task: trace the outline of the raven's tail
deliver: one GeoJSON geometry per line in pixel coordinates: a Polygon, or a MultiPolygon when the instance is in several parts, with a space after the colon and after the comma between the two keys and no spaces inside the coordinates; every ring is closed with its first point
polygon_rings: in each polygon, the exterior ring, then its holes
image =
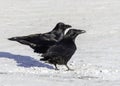
{"type": "Polygon", "coordinates": [[[28,36],[17,36],[19,37],[14,37],[8,38],[8,40],[15,41],[23,40],[28,41],[26,40],[30,37],[28,36]]]}
{"type": "Polygon", "coordinates": [[[46,53],[44,53],[40,56],[44,58],[39,59],[41,60],[39,61],[45,61],[49,60],[49,55],[48,57],[46,53]]]}
{"type": "Polygon", "coordinates": [[[20,39],[20,37],[11,37],[13,38],[8,38],[8,40],[15,41],[19,41],[20,39]]]}
{"type": "Polygon", "coordinates": [[[46,61],[50,58],[41,58],[40,61],[46,61]]]}
{"type": "Polygon", "coordinates": [[[29,42],[25,40],[20,37],[11,37],[13,38],[8,38],[8,40],[15,41],[16,41],[22,44],[27,45],[28,45],[33,48],[37,46],[36,44],[29,42]]]}

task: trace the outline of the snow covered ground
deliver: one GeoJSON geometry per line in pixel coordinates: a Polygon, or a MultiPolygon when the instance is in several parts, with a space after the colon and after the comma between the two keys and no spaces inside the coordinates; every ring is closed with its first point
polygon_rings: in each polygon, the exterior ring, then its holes
{"type": "Polygon", "coordinates": [[[120,0],[0,0],[0,86],[120,86],[120,28],[120,0]],[[20,36],[32,34],[37,33],[43,33],[51,30],[57,22],[63,22],[69,24],[71,24],[74,28],[86,30],[88,32],[81,35],[77,38],[76,43],[78,48],[76,52],[72,58],[69,62],[69,66],[75,70],[73,71],[66,71],[66,68],[63,66],[59,66],[60,70],[56,72],[53,68],[53,66],[39,61],[40,57],[37,53],[33,53],[32,49],[27,46],[14,42],[7,40],[7,38],[15,36],[20,36]]]}

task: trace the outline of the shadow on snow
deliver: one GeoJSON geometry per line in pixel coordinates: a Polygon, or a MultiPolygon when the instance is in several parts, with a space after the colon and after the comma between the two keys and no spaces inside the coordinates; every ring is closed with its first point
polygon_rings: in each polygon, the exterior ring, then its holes
{"type": "Polygon", "coordinates": [[[36,59],[33,58],[29,56],[16,55],[11,53],[5,52],[0,52],[0,58],[7,58],[15,60],[17,62],[17,66],[26,67],[26,68],[33,67],[45,67],[49,69],[53,69],[53,67],[49,65],[36,60],[36,59]]]}

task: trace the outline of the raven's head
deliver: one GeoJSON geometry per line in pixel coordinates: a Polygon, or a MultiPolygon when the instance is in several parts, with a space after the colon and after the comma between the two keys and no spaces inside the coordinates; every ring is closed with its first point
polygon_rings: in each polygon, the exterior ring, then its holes
{"type": "Polygon", "coordinates": [[[57,23],[57,24],[55,28],[55,30],[60,30],[65,31],[67,29],[73,27],[71,25],[65,24],[61,22],[57,23]]]}
{"type": "Polygon", "coordinates": [[[66,34],[65,37],[68,37],[73,39],[74,40],[78,35],[86,32],[85,30],[74,29],[70,29],[66,34]]]}

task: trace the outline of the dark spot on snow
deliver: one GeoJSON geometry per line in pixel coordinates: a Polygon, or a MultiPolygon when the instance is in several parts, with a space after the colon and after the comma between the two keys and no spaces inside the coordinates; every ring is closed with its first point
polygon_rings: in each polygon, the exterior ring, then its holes
{"type": "Polygon", "coordinates": [[[0,74],[9,74],[6,72],[0,72],[0,74]]]}
{"type": "Polygon", "coordinates": [[[85,79],[89,80],[93,79],[97,79],[99,77],[89,76],[81,76],[77,78],[80,79],[84,79],[87,80],[85,79]]]}

